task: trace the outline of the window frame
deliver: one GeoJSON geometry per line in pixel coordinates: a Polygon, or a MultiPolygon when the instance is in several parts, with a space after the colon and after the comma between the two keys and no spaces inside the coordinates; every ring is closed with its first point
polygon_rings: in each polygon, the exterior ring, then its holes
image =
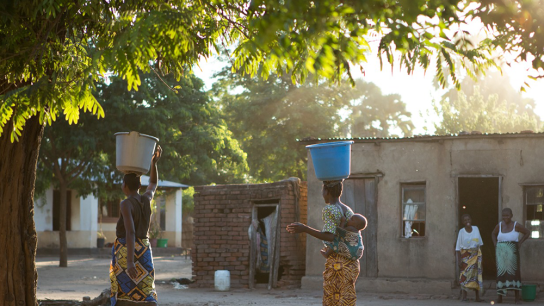
{"type": "Polygon", "coordinates": [[[528,229],[530,233],[528,239],[533,240],[537,240],[544,241],[544,230],[542,230],[542,234],[537,238],[533,237],[532,232],[533,232],[532,228],[528,226],[528,221],[536,221],[537,219],[528,220],[528,210],[529,206],[533,206],[542,205],[542,216],[540,220],[539,219],[541,228],[544,223],[544,198],[542,204],[528,204],[528,190],[534,188],[541,188],[544,192],[544,183],[540,184],[534,184],[522,185],[523,207],[523,216],[524,221],[523,225],[528,229]]]}
{"type": "Polygon", "coordinates": [[[105,201],[105,202],[107,203],[105,205],[108,212],[109,215],[109,213],[113,214],[114,210],[113,211],[113,207],[110,206],[110,203],[117,201],[118,201],[117,208],[118,206],[118,210],[117,212],[118,216],[103,216],[102,213],[102,209],[103,205],[102,204],[104,201],[103,199],[99,199],[98,204],[98,222],[100,222],[100,218],[102,217],[102,223],[116,223],[119,219],[121,213],[120,212],[120,207],[121,199],[105,201]]]}
{"type": "MultiPolygon", "coordinates": [[[[413,238],[418,239],[424,239],[427,235],[427,217],[426,213],[427,201],[427,186],[426,181],[417,181],[415,182],[401,182],[400,185],[401,192],[400,195],[400,206],[401,214],[400,219],[401,223],[400,230],[400,238],[405,239],[413,238]],[[425,215],[424,219],[404,219],[405,207],[407,205],[414,205],[423,206],[425,215]],[[423,235],[419,236],[414,236],[406,237],[405,232],[405,221],[417,222],[417,224],[423,224],[424,230],[423,235]],[[405,203],[405,190],[422,190],[423,194],[424,202],[405,203]]],[[[412,222],[412,227],[414,224],[412,222]]]]}

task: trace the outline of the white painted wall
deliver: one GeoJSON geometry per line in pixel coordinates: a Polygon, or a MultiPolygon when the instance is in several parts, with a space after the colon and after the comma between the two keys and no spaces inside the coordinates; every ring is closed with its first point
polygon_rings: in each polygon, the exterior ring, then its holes
{"type": "Polygon", "coordinates": [[[171,193],[166,194],[166,203],[165,207],[166,211],[165,218],[166,223],[165,232],[165,238],[169,238],[168,245],[170,247],[181,247],[182,223],[182,191],[181,189],[171,193]]]}
{"type": "MultiPolygon", "coordinates": [[[[98,199],[91,195],[84,197],[78,197],[76,192],[72,190],[71,207],[71,231],[67,231],[68,248],[96,248],[97,231],[99,230],[98,217],[98,199]]],[[[45,196],[35,200],[35,204],[34,219],[38,236],[38,248],[55,248],[59,246],[58,235],[58,231],[53,231],[53,189],[51,188],[46,191],[45,196]]],[[[163,236],[169,239],[168,247],[181,247],[182,227],[182,190],[180,189],[173,192],[167,193],[165,206],[166,212],[166,229],[163,236]]],[[[105,242],[113,242],[115,239],[115,231],[116,223],[102,223],[102,229],[107,238],[105,242]]],[[[157,202],[160,203],[160,199],[156,198],[157,202]]]]}
{"type": "Polygon", "coordinates": [[[53,189],[49,188],[46,192],[44,196],[35,200],[34,217],[35,224],[37,232],[44,231],[52,231],[53,227],[53,218],[52,214],[53,206],[53,189]]]}

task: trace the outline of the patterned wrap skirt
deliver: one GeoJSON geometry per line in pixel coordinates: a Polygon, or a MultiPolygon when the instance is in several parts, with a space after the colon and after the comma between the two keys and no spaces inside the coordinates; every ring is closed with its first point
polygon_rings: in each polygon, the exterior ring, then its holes
{"type": "Polygon", "coordinates": [[[359,260],[351,260],[333,252],[327,259],[325,266],[325,270],[323,273],[324,283],[323,306],[355,306],[357,297],[355,289],[355,284],[360,272],[360,267],[359,260]]]}
{"type": "Polygon", "coordinates": [[[520,259],[518,246],[518,242],[508,241],[506,242],[498,242],[496,246],[496,255],[497,277],[497,282],[496,286],[498,295],[506,296],[507,290],[521,290],[522,287],[520,271],[520,259]]]}
{"type": "Polygon", "coordinates": [[[115,306],[118,300],[128,301],[137,304],[143,302],[152,302],[157,303],[157,296],[155,288],[155,273],[150,244],[148,239],[144,239],[136,238],[135,242],[134,263],[137,271],[137,275],[136,279],[131,279],[127,272],[127,250],[125,238],[117,238],[112,248],[112,259],[110,269],[111,295],[110,294],[111,306],[115,306]]]}
{"type": "Polygon", "coordinates": [[[460,250],[462,263],[461,264],[461,271],[459,279],[460,285],[463,290],[467,291],[470,289],[481,291],[483,290],[482,263],[482,254],[480,248],[475,249],[464,249],[460,250]]]}

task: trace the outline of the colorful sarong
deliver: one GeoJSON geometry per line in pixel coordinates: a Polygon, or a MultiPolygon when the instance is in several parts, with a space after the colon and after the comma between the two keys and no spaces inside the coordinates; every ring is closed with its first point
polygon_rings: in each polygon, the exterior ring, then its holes
{"type": "Polygon", "coordinates": [[[157,303],[157,296],[154,283],[155,275],[151,249],[148,239],[143,239],[137,238],[135,242],[134,262],[137,271],[137,275],[136,279],[131,279],[126,271],[127,267],[127,250],[125,238],[117,238],[112,249],[112,261],[110,267],[110,271],[111,293],[110,297],[111,301],[111,306],[115,306],[118,300],[137,302],[152,302],[157,303]]]}
{"type": "Polygon", "coordinates": [[[336,253],[331,253],[327,259],[325,266],[325,270],[323,273],[324,283],[323,306],[355,306],[357,297],[355,289],[355,284],[360,271],[359,260],[350,260],[336,253]]]}
{"type": "Polygon", "coordinates": [[[269,250],[267,237],[266,236],[262,231],[259,227],[257,234],[260,238],[259,253],[259,260],[257,269],[262,273],[269,273],[270,271],[270,267],[268,250],[269,250]]]}
{"type": "Polygon", "coordinates": [[[497,283],[496,288],[499,295],[505,296],[508,290],[521,290],[522,286],[520,272],[520,259],[518,246],[518,242],[509,241],[505,242],[498,242],[496,246],[496,255],[497,277],[497,283]]]}
{"type": "Polygon", "coordinates": [[[461,264],[461,271],[459,279],[460,285],[463,290],[467,291],[470,289],[481,291],[483,290],[482,265],[482,254],[480,248],[475,249],[464,249],[460,250],[462,263],[461,264]]]}

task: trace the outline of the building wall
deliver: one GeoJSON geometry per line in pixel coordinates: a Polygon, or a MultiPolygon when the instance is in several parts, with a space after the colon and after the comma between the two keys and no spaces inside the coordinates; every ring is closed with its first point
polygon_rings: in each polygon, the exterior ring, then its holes
{"type": "MultiPolygon", "coordinates": [[[[291,235],[284,228],[289,224],[295,221],[296,208],[295,204],[297,200],[293,186],[288,180],[275,183],[248,185],[224,185],[195,187],[194,234],[194,245],[191,252],[193,261],[193,273],[197,280],[194,286],[201,287],[213,287],[215,270],[229,270],[231,288],[245,288],[249,286],[250,247],[248,231],[252,218],[252,209],[255,201],[271,199],[278,199],[280,203],[279,228],[280,236],[278,240],[280,251],[279,266],[283,268],[283,274],[277,284],[278,287],[300,287],[300,281],[305,272],[305,239],[304,234],[291,235]]],[[[301,222],[306,222],[306,183],[302,182],[299,186],[299,197],[298,202],[301,222]]]]}
{"type": "MultiPolygon", "coordinates": [[[[69,248],[96,248],[97,218],[98,200],[92,195],[85,197],[79,197],[76,191],[72,190],[71,195],[71,230],[67,232],[67,244],[69,248]]],[[[38,239],[38,248],[59,248],[59,231],[53,231],[53,188],[47,190],[44,196],[36,199],[34,217],[38,239]]]]}
{"type": "MultiPolygon", "coordinates": [[[[67,240],[68,248],[96,248],[97,244],[97,233],[101,227],[106,237],[106,243],[113,243],[116,238],[116,223],[108,223],[104,222],[100,225],[98,221],[98,199],[91,195],[85,197],[79,197],[76,191],[72,189],[71,210],[71,230],[67,232],[67,240]]],[[[59,231],[53,231],[53,189],[51,188],[46,191],[44,196],[35,200],[35,212],[34,217],[38,239],[38,248],[59,248],[59,231]]],[[[181,247],[182,194],[182,190],[178,189],[165,195],[166,199],[166,229],[163,233],[163,238],[169,238],[168,247],[181,247]]]]}
{"type": "MultiPolygon", "coordinates": [[[[523,183],[544,183],[542,156],[544,149],[544,137],[540,134],[528,135],[513,135],[418,138],[412,139],[361,141],[352,145],[352,174],[381,175],[378,184],[378,219],[368,223],[377,222],[378,277],[456,279],[454,247],[457,236],[458,224],[457,182],[459,176],[486,175],[502,177],[500,199],[502,203],[499,212],[505,207],[512,208],[515,220],[524,224],[523,183]],[[402,238],[401,207],[401,183],[426,181],[426,238],[402,238]]],[[[528,239],[521,249],[521,270],[523,281],[543,281],[544,277],[535,267],[541,266],[541,256],[544,252],[544,240],[528,239]]],[[[324,205],[321,194],[321,182],[316,179],[310,154],[308,161],[308,220],[311,227],[322,228],[321,211],[324,205]]],[[[306,276],[317,277],[324,271],[324,262],[319,253],[321,242],[308,235],[307,241],[306,276]]],[[[500,215],[489,215],[499,223],[500,215]]],[[[480,233],[488,236],[492,233],[480,233]]]]}

